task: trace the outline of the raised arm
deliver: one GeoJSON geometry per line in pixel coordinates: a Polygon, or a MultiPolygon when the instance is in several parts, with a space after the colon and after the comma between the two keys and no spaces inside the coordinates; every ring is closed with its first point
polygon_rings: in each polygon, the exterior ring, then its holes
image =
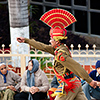
{"type": "Polygon", "coordinates": [[[35,41],[34,39],[30,39],[21,37],[18,37],[17,40],[19,43],[26,43],[30,45],[39,50],[50,53],[54,55],[54,49],[51,45],[47,45],[43,43],[35,41]]]}

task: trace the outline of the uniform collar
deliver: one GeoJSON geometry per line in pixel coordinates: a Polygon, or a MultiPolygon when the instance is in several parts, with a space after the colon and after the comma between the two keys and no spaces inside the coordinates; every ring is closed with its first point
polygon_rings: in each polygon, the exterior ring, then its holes
{"type": "Polygon", "coordinates": [[[59,44],[54,48],[57,49],[63,45],[65,44],[61,43],[59,44]]]}
{"type": "Polygon", "coordinates": [[[61,45],[56,46],[54,53],[56,56],[57,54],[59,49],[63,47],[61,46],[64,46],[64,44],[59,44],[61,45]]]}

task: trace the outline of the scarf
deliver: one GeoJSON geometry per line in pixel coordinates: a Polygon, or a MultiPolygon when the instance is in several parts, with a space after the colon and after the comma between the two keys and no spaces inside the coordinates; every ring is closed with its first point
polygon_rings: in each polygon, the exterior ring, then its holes
{"type": "MultiPolygon", "coordinates": [[[[35,80],[34,72],[36,72],[39,68],[39,63],[36,59],[32,59],[33,63],[33,67],[31,71],[27,70],[27,85],[30,87],[35,86],[35,81],[34,78],[35,80]]],[[[29,95],[28,100],[33,100],[31,93],[29,93],[29,95]]]]}
{"type": "Polygon", "coordinates": [[[55,94],[50,95],[53,97],[59,94],[59,96],[65,95],[64,94],[64,89],[66,93],[67,96],[68,94],[68,92],[71,91],[74,93],[74,89],[75,91],[76,87],[80,87],[81,86],[81,82],[80,81],[77,77],[73,76],[73,72],[67,73],[60,75],[59,74],[54,68],[55,75],[57,76],[58,83],[60,84],[54,93],[55,94]],[[68,78],[68,76],[69,76],[69,77],[68,78]]]}
{"type": "Polygon", "coordinates": [[[8,69],[6,74],[2,74],[0,70],[0,74],[3,76],[4,82],[5,84],[6,82],[6,76],[8,72],[8,69]]]}

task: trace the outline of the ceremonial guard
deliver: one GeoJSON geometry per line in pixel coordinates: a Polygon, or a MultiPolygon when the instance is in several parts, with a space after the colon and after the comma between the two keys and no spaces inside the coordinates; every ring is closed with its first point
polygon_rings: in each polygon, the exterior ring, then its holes
{"type": "Polygon", "coordinates": [[[52,9],[41,16],[40,20],[47,24],[47,25],[51,27],[50,32],[50,41],[51,45],[47,45],[43,43],[35,41],[34,39],[29,39],[21,37],[18,37],[17,40],[18,42],[23,43],[27,43],[32,46],[39,50],[41,50],[52,54],[53,56],[54,54],[54,66],[53,68],[56,76],[59,83],[59,85],[58,87],[52,96],[56,96],[55,100],[87,100],[87,99],[84,94],[82,90],[81,83],[79,79],[73,74],[75,74],[84,80],[86,80],[91,86],[95,88],[97,86],[97,82],[93,80],[92,79],[84,69],[81,65],[74,60],[72,59],[71,54],[67,46],[64,45],[66,38],[67,40],[66,34],[67,36],[67,30],[65,28],[76,21],[75,17],[69,12],[65,10],[61,9],[52,9]]]}

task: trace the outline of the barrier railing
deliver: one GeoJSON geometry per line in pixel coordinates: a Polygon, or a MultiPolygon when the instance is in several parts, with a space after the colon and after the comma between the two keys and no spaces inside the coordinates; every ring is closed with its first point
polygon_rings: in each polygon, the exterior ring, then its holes
{"type": "MultiPolygon", "coordinates": [[[[0,62],[4,62],[2,61],[6,62],[7,65],[9,69],[14,71],[20,75],[22,76],[24,72],[27,68],[26,61],[26,57],[29,57],[29,59],[34,58],[38,59],[40,64],[40,68],[45,72],[48,77],[49,80],[51,80],[54,74],[52,69],[53,63],[53,58],[54,56],[52,55],[39,50],[33,49],[30,50],[31,53],[33,52],[33,54],[14,54],[11,53],[11,49],[9,49],[10,50],[3,48],[6,46],[2,45],[2,48],[0,50],[0,62]],[[12,57],[17,57],[19,61],[19,59],[21,60],[17,63],[20,63],[21,67],[14,64],[15,61],[12,60],[12,57]],[[38,53],[41,52],[41,54],[38,53]],[[12,64],[13,62],[13,66],[12,64]]],[[[93,45],[93,50],[89,50],[88,47],[90,46],[86,45],[86,50],[81,50],[81,45],[78,45],[78,49],[76,50],[74,50],[74,46],[72,44],[71,46],[71,51],[70,49],[73,59],[80,63],[88,73],[95,68],[95,64],[98,59],[100,59],[100,50],[96,50],[96,45],[93,45]]],[[[10,47],[11,48],[11,44],[10,47]]]]}

